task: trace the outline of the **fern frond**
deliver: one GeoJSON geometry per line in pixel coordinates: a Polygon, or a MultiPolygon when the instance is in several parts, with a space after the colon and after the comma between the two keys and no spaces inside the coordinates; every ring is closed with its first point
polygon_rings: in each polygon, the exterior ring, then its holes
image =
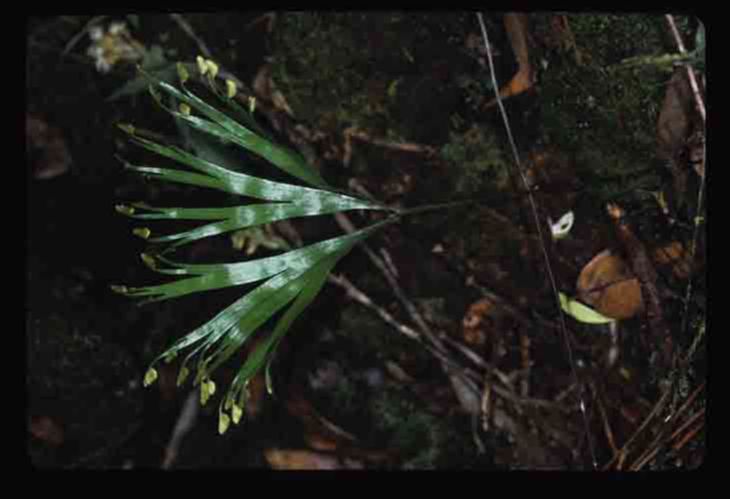
{"type": "MultiPolygon", "coordinates": [[[[350,234],[328,239],[273,256],[235,263],[195,264],[174,261],[160,254],[142,253],[142,260],[152,271],[180,278],[171,282],[145,287],[111,286],[114,290],[129,296],[146,298],[146,302],[163,300],[209,290],[258,282],[258,286],[242,296],[211,319],[175,342],[152,362],[145,376],[145,386],[157,379],[156,365],[161,361],[170,362],[183,352],[187,352],[180,366],[178,384],[184,383],[191,371],[195,370],[194,385],[201,387],[201,403],[205,404],[217,389],[213,377],[216,370],[240,350],[258,328],[277,313],[284,310],[272,332],[256,347],[243,364],[222,399],[219,408],[219,432],[224,433],[232,422],[240,421],[247,395],[246,386],[254,375],[265,367],[267,390],[272,391],[270,367],[278,345],[295,320],[317,295],[334,265],[357,244],[384,226],[395,221],[397,216],[392,217],[350,234]]],[[[120,125],[135,144],[162,157],[173,160],[185,169],[135,165],[122,160],[128,170],[149,178],[213,189],[266,202],[219,208],[153,207],[141,202],[116,206],[117,212],[139,220],[194,220],[211,222],[196,228],[173,234],[157,235],[145,227],[135,229],[135,233],[154,243],[167,245],[163,253],[187,243],[237,230],[300,217],[330,214],[351,210],[393,210],[383,205],[334,191],[296,152],[274,143],[256,126],[252,116],[216,88],[211,89],[238,116],[246,115],[240,123],[185,88],[186,78],[181,78],[181,89],[146,73],[151,82],[150,91],[157,103],[186,126],[256,154],[308,186],[304,186],[269,180],[235,171],[178,147],[151,140],[131,125],[120,125]],[[182,104],[177,109],[163,104],[160,91],[182,104]]]]}

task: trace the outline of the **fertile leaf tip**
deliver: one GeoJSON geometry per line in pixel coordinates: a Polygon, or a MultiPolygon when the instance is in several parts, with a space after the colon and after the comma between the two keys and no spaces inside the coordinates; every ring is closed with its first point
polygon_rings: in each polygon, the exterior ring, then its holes
{"type": "Polygon", "coordinates": [[[133,234],[143,239],[148,239],[151,233],[150,229],[145,227],[141,228],[137,228],[133,229],[133,234]]]}
{"type": "Polygon", "coordinates": [[[221,412],[219,418],[219,424],[218,431],[219,429],[219,434],[222,435],[226,432],[230,425],[230,417],[225,413],[221,412]]]}
{"type": "Polygon", "coordinates": [[[177,68],[179,79],[180,77],[180,81],[183,85],[189,78],[189,74],[183,63],[178,62],[177,64],[177,68]]]}
{"type": "Polygon", "coordinates": [[[143,385],[144,387],[148,387],[150,385],[157,379],[158,375],[157,371],[153,368],[149,368],[144,377],[143,385]]]}
{"type": "Polygon", "coordinates": [[[211,60],[206,60],[208,71],[211,79],[214,79],[217,75],[219,71],[219,67],[216,63],[211,60]]]}
{"type": "Polygon", "coordinates": [[[135,211],[134,207],[119,204],[115,206],[115,210],[119,213],[125,215],[130,216],[134,215],[135,211]]]}
{"type": "Polygon", "coordinates": [[[117,127],[121,130],[131,135],[134,135],[135,131],[135,127],[133,125],[125,123],[117,123],[117,127]]]}
{"type": "Polygon", "coordinates": [[[200,402],[201,400],[201,405],[205,405],[209,399],[215,392],[216,388],[215,384],[211,379],[201,381],[201,395],[200,402]]]}
{"type": "Polygon", "coordinates": [[[235,82],[229,79],[227,80],[226,81],[226,94],[229,99],[233,98],[236,94],[237,90],[235,82]]]}
{"type": "Polygon", "coordinates": [[[178,383],[176,383],[178,387],[182,385],[186,379],[189,373],[189,369],[187,367],[183,366],[180,370],[178,375],[177,382],[178,383]]]}
{"type": "Polygon", "coordinates": [[[121,294],[127,294],[129,290],[126,286],[122,285],[110,285],[110,289],[114,292],[121,294]]]}
{"type": "Polygon", "coordinates": [[[205,75],[208,70],[208,67],[205,60],[202,56],[198,55],[196,58],[197,65],[201,75],[205,75]]]}
{"type": "Polygon", "coordinates": [[[265,381],[267,393],[270,395],[273,395],[273,385],[269,367],[268,365],[265,370],[265,381]]]}
{"type": "Polygon", "coordinates": [[[241,407],[234,403],[231,410],[233,422],[238,425],[240,421],[243,413],[243,411],[241,407]]]}
{"type": "Polygon", "coordinates": [[[141,253],[140,256],[144,264],[149,267],[149,268],[154,270],[156,267],[156,263],[154,257],[150,256],[150,255],[145,253],[141,253]]]}

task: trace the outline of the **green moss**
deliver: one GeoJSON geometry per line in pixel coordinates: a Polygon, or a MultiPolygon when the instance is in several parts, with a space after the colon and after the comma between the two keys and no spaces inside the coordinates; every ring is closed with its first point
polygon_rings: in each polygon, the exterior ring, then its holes
{"type": "Polygon", "coordinates": [[[470,431],[453,418],[436,416],[428,412],[403,389],[388,385],[372,399],[370,406],[371,417],[377,429],[387,435],[389,448],[397,449],[402,458],[401,467],[405,469],[433,469],[447,467],[463,466],[474,457],[472,447],[463,437],[470,431]]]}
{"type": "Polygon", "coordinates": [[[357,304],[349,305],[342,311],[341,328],[336,332],[355,344],[357,350],[369,355],[375,355],[381,359],[396,358],[406,352],[411,356],[425,363],[431,360],[427,350],[420,348],[414,348],[414,342],[400,334],[394,333],[391,327],[382,321],[377,315],[357,304]]]}
{"type": "Polygon", "coordinates": [[[389,13],[294,13],[283,16],[275,36],[272,76],[298,116],[330,132],[353,126],[391,140],[426,141],[445,140],[448,132],[448,112],[457,97],[458,89],[444,76],[464,65],[469,60],[447,41],[444,33],[457,27],[464,15],[454,14],[442,16],[389,13]]]}
{"type": "MultiPolygon", "coordinates": [[[[118,346],[91,332],[81,331],[66,315],[29,313],[26,317],[26,376],[27,410],[30,417],[49,417],[62,427],[67,442],[72,442],[73,448],[69,448],[66,459],[77,460],[107,447],[122,437],[142,420],[142,397],[138,383],[140,372],[128,353],[118,346]]],[[[28,450],[34,465],[42,467],[57,467],[60,456],[40,440],[29,439],[28,450]]],[[[84,462],[84,466],[99,466],[108,456],[100,452],[97,457],[84,462]]]]}
{"type": "Polygon", "coordinates": [[[474,124],[462,133],[450,132],[450,140],[441,150],[441,154],[451,165],[455,192],[462,195],[473,195],[486,185],[500,189],[504,188],[508,185],[510,164],[505,159],[499,142],[494,132],[486,126],[474,124]]]}
{"type": "Polygon", "coordinates": [[[539,104],[544,138],[560,150],[574,153],[577,160],[586,170],[603,176],[620,175],[647,168],[655,160],[656,124],[668,74],[652,68],[622,67],[619,63],[630,57],[661,54],[670,50],[666,42],[666,28],[663,15],[595,15],[577,14],[566,16],[575,39],[563,44],[559,50],[547,50],[542,55],[548,66],[541,76],[539,104]]]}

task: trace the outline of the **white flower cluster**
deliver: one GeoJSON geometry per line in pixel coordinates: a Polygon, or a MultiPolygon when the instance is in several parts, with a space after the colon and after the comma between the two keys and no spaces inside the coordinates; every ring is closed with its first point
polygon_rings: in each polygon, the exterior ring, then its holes
{"type": "Polygon", "coordinates": [[[106,32],[103,27],[97,25],[89,28],[89,36],[92,42],[86,53],[94,59],[98,71],[104,73],[109,72],[114,65],[121,61],[135,62],[139,60],[143,57],[145,50],[144,46],[139,42],[133,39],[125,23],[121,22],[111,22],[106,32]]]}

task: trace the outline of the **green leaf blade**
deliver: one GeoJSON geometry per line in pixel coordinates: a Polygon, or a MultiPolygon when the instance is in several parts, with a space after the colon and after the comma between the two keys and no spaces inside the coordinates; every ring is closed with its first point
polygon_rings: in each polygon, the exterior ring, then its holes
{"type": "Polygon", "coordinates": [[[587,306],[575,300],[568,298],[564,293],[559,293],[559,295],[561,306],[564,312],[576,319],[577,321],[590,324],[605,324],[615,322],[615,320],[607,317],[587,306]]]}

